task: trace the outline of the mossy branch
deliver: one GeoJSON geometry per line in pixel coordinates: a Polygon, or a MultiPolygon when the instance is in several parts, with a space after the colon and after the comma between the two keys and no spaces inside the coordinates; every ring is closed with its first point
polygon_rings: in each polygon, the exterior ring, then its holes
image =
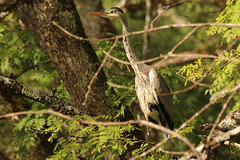
{"type": "Polygon", "coordinates": [[[75,107],[69,102],[57,97],[57,96],[54,95],[54,91],[50,92],[32,88],[24,84],[13,79],[1,76],[0,77],[0,85],[1,91],[13,92],[14,93],[18,95],[21,95],[25,97],[39,102],[43,104],[56,111],[60,112],[64,114],[71,115],[83,115],[84,113],[79,109],[75,107]]]}

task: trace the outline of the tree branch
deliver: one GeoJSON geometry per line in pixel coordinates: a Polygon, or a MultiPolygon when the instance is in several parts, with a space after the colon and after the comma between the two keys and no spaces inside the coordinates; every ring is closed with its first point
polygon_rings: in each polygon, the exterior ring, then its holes
{"type": "Polygon", "coordinates": [[[240,149],[240,144],[235,142],[225,141],[224,144],[227,145],[233,146],[239,149],[240,149]]]}
{"type": "Polygon", "coordinates": [[[168,11],[169,9],[178,5],[182,4],[186,2],[193,2],[191,1],[181,1],[177,2],[173,4],[166,6],[163,7],[158,9],[158,15],[151,21],[150,28],[153,28],[154,23],[158,20],[158,18],[168,11]]]}
{"type": "MultiPolygon", "coordinates": [[[[225,132],[229,130],[231,130],[237,127],[238,123],[239,120],[240,122],[240,109],[239,109],[235,111],[230,113],[218,124],[216,124],[215,130],[220,131],[225,131],[225,132]]],[[[203,131],[205,130],[209,130],[213,128],[214,124],[205,124],[201,125],[201,127],[203,131]]]]}
{"type": "Polygon", "coordinates": [[[184,42],[197,30],[201,27],[199,26],[196,27],[191,31],[180,41],[174,46],[168,54],[171,54],[169,55],[173,54],[174,51],[184,42]]]}
{"type": "Polygon", "coordinates": [[[125,36],[136,35],[151,32],[160,30],[164,29],[175,28],[195,27],[201,27],[214,26],[218,26],[235,27],[240,27],[240,24],[226,23],[219,24],[213,23],[201,23],[183,24],[173,24],[161,26],[153,28],[147,29],[148,30],[143,30],[131,32],[124,34],[119,35],[107,38],[97,39],[91,39],[77,36],[71,33],[58,24],[54,21],[52,21],[52,24],[59,28],[62,31],[66,34],[76,39],[84,41],[94,41],[92,42],[102,41],[113,40],[117,38],[119,39],[125,37],[125,36]]]}
{"type": "Polygon", "coordinates": [[[86,105],[87,103],[89,93],[90,95],[91,87],[94,81],[97,77],[102,68],[106,62],[107,59],[113,49],[116,45],[118,41],[118,38],[116,39],[115,40],[109,51],[108,51],[101,64],[98,68],[98,69],[95,73],[90,82],[87,88],[88,88],[88,89],[85,95],[85,99],[83,103],[83,105],[86,105]]]}
{"type": "Polygon", "coordinates": [[[207,138],[207,142],[209,142],[212,137],[213,133],[215,130],[215,128],[217,124],[220,120],[220,119],[228,105],[230,101],[236,93],[236,91],[234,92],[230,95],[225,103],[224,103],[222,108],[219,114],[218,113],[218,117],[217,117],[213,126],[207,138]]]}
{"type": "MultiPolygon", "coordinates": [[[[205,159],[209,158],[208,156],[216,155],[218,151],[216,148],[219,147],[220,143],[223,142],[227,145],[232,145],[236,147],[240,147],[238,143],[226,141],[227,140],[228,140],[232,137],[240,133],[240,127],[237,122],[240,119],[235,119],[236,115],[238,116],[240,113],[240,109],[229,114],[218,124],[206,124],[201,126],[202,129],[205,130],[214,129],[215,127],[215,132],[220,132],[212,136],[209,134],[211,136],[211,140],[208,141],[208,140],[204,143],[196,147],[196,150],[201,153],[201,156],[205,159]]],[[[181,158],[180,160],[190,159],[189,158],[194,154],[190,153],[181,158]]],[[[228,104],[231,99],[234,94],[235,96],[234,91],[228,98],[228,99],[224,104],[224,106],[228,104]]]]}
{"type": "Polygon", "coordinates": [[[0,85],[1,91],[6,90],[14,93],[18,95],[21,95],[28,98],[39,102],[51,108],[56,111],[60,112],[64,114],[71,115],[84,115],[84,113],[77,108],[73,106],[70,102],[65,101],[62,99],[55,96],[53,92],[48,92],[32,88],[24,84],[13,79],[0,76],[0,85]]]}
{"type": "MultiPolygon", "coordinates": [[[[151,13],[153,9],[151,0],[145,0],[146,11],[145,12],[145,21],[144,30],[149,29],[150,25],[150,23],[152,15],[151,13]]],[[[143,36],[143,48],[142,50],[144,58],[145,59],[149,58],[150,50],[150,45],[151,37],[150,33],[144,33],[143,36]]]]}

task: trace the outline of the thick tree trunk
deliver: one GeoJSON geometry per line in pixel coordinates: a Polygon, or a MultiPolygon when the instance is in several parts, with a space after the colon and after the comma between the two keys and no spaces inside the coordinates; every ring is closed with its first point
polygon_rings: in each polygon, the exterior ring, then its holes
{"type": "MultiPolygon", "coordinates": [[[[89,41],[81,41],[73,38],[64,33],[52,23],[53,21],[71,33],[80,37],[86,37],[82,24],[74,3],[73,0],[63,0],[59,1],[49,0],[26,0],[19,2],[18,10],[17,12],[19,17],[26,26],[26,28],[36,31],[40,36],[42,40],[42,45],[48,52],[60,76],[63,81],[64,85],[71,97],[75,107],[80,109],[83,112],[90,116],[97,116],[105,114],[110,115],[114,115],[114,108],[111,106],[105,93],[107,87],[106,82],[106,77],[103,71],[101,70],[91,86],[90,94],[88,96],[86,105],[82,105],[85,100],[85,96],[88,90],[88,86],[94,75],[97,71],[100,65],[100,63],[89,41]],[[26,10],[27,7],[30,10],[26,10]]],[[[125,116],[122,120],[126,120],[133,119],[131,112],[127,109],[125,116]]],[[[136,130],[130,134],[133,136],[143,139],[141,132],[136,130]]],[[[139,143],[128,149],[128,154],[131,153],[131,150],[138,147],[139,143]]]]}
{"type": "Polygon", "coordinates": [[[85,95],[88,89],[88,86],[91,80],[98,68],[100,64],[96,55],[92,47],[88,41],[79,41],[69,36],[53,25],[52,21],[54,21],[61,26],[73,34],[86,38],[82,24],[74,3],[72,0],[63,0],[59,1],[49,0],[51,1],[43,0],[31,0],[29,1],[24,1],[19,7],[19,12],[21,12],[21,6],[25,7],[30,4],[33,10],[31,17],[27,17],[26,14],[19,14],[20,18],[24,21],[29,18],[35,23],[35,27],[51,57],[51,59],[55,65],[60,76],[63,81],[64,85],[71,97],[75,106],[90,116],[96,116],[104,114],[112,114],[113,110],[108,103],[107,98],[104,93],[106,89],[106,78],[103,72],[101,70],[91,87],[91,91],[87,99],[86,105],[82,105],[85,99],[85,95]]]}

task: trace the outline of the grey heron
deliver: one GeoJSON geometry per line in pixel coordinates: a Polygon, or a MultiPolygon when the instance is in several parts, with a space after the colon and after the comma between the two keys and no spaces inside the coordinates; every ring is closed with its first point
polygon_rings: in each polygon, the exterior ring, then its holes
{"type": "MultiPolygon", "coordinates": [[[[124,36],[123,41],[124,47],[126,54],[135,73],[135,85],[137,96],[139,101],[140,107],[145,116],[146,120],[163,126],[173,130],[173,105],[172,94],[167,94],[171,91],[163,78],[156,69],[150,66],[143,63],[137,63],[139,59],[134,52],[130,44],[128,36],[124,36]]],[[[114,7],[108,10],[100,12],[93,12],[89,15],[97,15],[108,18],[114,18],[120,20],[122,25],[122,33],[124,34],[129,32],[127,19],[124,13],[119,7],[114,7]]],[[[165,139],[171,136],[164,132],[161,132],[165,139]]],[[[149,129],[147,126],[147,135],[149,138],[149,129]]]]}

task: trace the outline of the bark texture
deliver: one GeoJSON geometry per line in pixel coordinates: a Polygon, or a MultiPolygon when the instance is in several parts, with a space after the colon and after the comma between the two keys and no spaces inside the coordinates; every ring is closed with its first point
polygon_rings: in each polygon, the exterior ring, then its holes
{"type": "MultiPolygon", "coordinates": [[[[17,96],[18,95],[24,96],[25,97],[39,102],[46,105],[54,110],[62,113],[65,114],[74,116],[75,115],[84,115],[84,113],[80,111],[81,110],[75,107],[69,102],[63,100],[63,99],[59,98],[54,95],[54,92],[48,92],[32,88],[28,86],[13,79],[8,78],[1,76],[0,77],[0,87],[2,91],[5,91],[3,95],[5,96],[8,95],[6,99],[14,104],[15,104],[16,99],[18,99],[18,105],[9,107],[1,107],[1,104],[0,107],[0,114],[4,114],[12,112],[11,110],[16,111],[26,110],[27,108],[23,106],[23,105],[22,99],[21,97],[17,98],[17,96]],[[21,106],[21,108],[18,107],[21,106]]],[[[2,103],[6,105],[8,103],[4,101],[2,103]]],[[[1,101],[1,95],[0,97],[0,103],[1,101]]],[[[24,105],[26,106],[26,102],[24,105]]]]}
{"type": "Polygon", "coordinates": [[[82,105],[85,99],[85,95],[88,89],[88,86],[93,76],[97,70],[100,64],[96,55],[92,47],[88,41],[80,41],[70,37],[53,25],[52,21],[54,21],[61,26],[73,34],[86,38],[82,24],[74,3],[72,0],[63,0],[59,1],[49,0],[51,1],[43,0],[28,0],[20,2],[18,11],[20,19],[24,22],[28,23],[29,19],[34,24],[33,28],[37,31],[43,41],[45,47],[51,57],[51,59],[55,65],[60,76],[63,81],[65,87],[73,100],[74,106],[81,109],[82,111],[91,116],[96,116],[104,114],[112,114],[113,110],[108,105],[107,98],[104,93],[106,89],[106,78],[103,72],[101,70],[91,87],[91,91],[88,97],[86,105],[82,105]],[[28,7],[32,8],[32,12],[30,14],[24,9],[28,7]]]}

